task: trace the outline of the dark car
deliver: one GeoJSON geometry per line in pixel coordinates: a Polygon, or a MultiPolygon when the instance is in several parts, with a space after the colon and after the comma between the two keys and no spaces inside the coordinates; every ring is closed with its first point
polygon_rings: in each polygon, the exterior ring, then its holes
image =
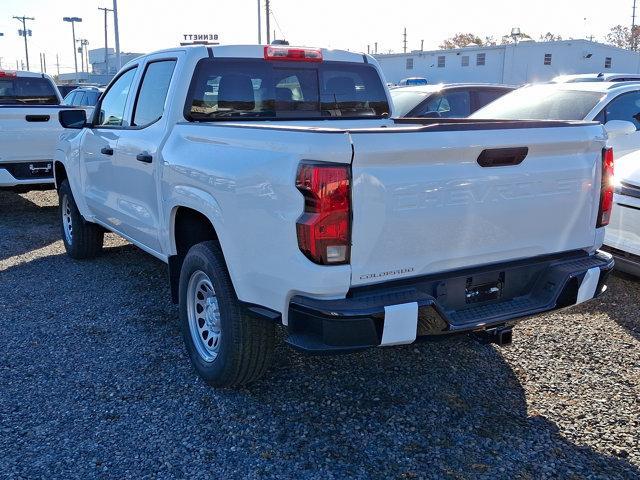
{"type": "Polygon", "coordinates": [[[390,91],[394,106],[394,117],[449,118],[464,118],[503,95],[512,91],[517,87],[494,84],[440,84],[434,85],[413,86],[393,89],[390,91]]]}
{"type": "Polygon", "coordinates": [[[70,106],[91,107],[95,106],[100,96],[104,89],[97,87],[81,87],[73,90],[64,97],[63,104],[70,106]]]}

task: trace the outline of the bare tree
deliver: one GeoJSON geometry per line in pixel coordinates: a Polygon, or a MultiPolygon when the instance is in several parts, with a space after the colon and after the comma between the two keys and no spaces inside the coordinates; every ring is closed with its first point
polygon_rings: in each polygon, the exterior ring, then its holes
{"type": "Polygon", "coordinates": [[[640,38],[640,26],[636,26],[632,34],[630,28],[622,25],[613,26],[606,37],[606,42],[614,46],[621,48],[635,50],[637,49],[640,38]]]}
{"type": "Polygon", "coordinates": [[[540,41],[546,42],[553,41],[562,41],[562,36],[558,34],[554,34],[550,32],[545,33],[547,34],[541,35],[540,36],[540,41]]]}
{"type": "Polygon", "coordinates": [[[484,45],[487,46],[493,46],[497,45],[497,40],[492,36],[485,36],[484,45]]]}

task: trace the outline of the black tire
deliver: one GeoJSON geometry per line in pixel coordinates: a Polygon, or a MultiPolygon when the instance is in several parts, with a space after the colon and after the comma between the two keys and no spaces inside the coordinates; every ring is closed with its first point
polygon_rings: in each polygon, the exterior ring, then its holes
{"type": "MultiPolygon", "coordinates": [[[[273,354],[275,339],[275,324],[270,321],[251,317],[244,312],[236,295],[221,251],[216,242],[207,241],[192,246],[186,255],[181,268],[179,287],[179,307],[181,328],[187,352],[196,371],[209,384],[216,387],[231,387],[250,383],[261,377],[269,367],[273,354]],[[198,329],[194,322],[204,322],[203,318],[190,320],[189,309],[188,292],[190,281],[199,276],[201,271],[205,273],[214,288],[219,314],[219,349],[213,359],[206,360],[198,351],[199,347],[195,345],[197,333],[192,334],[192,328],[198,329]]],[[[192,310],[192,315],[206,316],[192,310]]],[[[200,332],[206,342],[207,337],[200,332]]]]}
{"type": "Polygon", "coordinates": [[[103,247],[104,237],[104,231],[99,225],[86,221],[80,213],[75,202],[68,180],[64,180],[61,184],[59,190],[59,218],[61,229],[61,233],[65,248],[68,255],[75,259],[88,259],[97,256],[101,251],[103,247]],[[72,227],[71,235],[67,231],[67,225],[69,225],[69,220],[72,227]]]}

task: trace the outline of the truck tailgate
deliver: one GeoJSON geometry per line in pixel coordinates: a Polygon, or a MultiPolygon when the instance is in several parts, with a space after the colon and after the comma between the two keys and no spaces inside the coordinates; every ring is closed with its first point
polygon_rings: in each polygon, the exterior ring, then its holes
{"type": "Polygon", "coordinates": [[[385,132],[351,132],[354,154],[352,166],[353,183],[352,285],[362,285],[572,250],[594,248],[595,226],[599,200],[603,134],[601,125],[534,128],[447,130],[425,129],[403,133],[393,130],[385,132]],[[481,166],[478,160],[483,151],[488,151],[483,158],[496,159],[504,148],[518,148],[527,155],[521,162],[502,166],[481,166]]]}
{"type": "Polygon", "coordinates": [[[58,119],[58,113],[62,107],[54,106],[0,106],[0,162],[13,162],[47,160],[51,160],[59,137],[64,130],[58,119]]]}

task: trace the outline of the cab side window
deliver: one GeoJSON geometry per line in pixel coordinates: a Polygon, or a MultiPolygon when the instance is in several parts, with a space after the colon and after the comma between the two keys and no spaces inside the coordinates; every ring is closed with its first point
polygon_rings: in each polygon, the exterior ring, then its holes
{"type": "Polygon", "coordinates": [[[137,126],[147,126],[159,120],[163,115],[166,98],[173,73],[176,63],[174,60],[152,62],[147,65],[139,91],[133,117],[132,125],[137,126]]]}
{"type": "Polygon", "coordinates": [[[623,94],[611,101],[604,109],[604,121],[607,122],[611,120],[622,120],[631,122],[635,124],[637,130],[640,130],[640,91],[623,94]]]}
{"type": "Polygon", "coordinates": [[[126,105],[133,79],[138,68],[134,67],[123,74],[116,80],[105,94],[100,105],[100,111],[98,121],[96,126],[123,126],[123,119],[126,105]]]}

